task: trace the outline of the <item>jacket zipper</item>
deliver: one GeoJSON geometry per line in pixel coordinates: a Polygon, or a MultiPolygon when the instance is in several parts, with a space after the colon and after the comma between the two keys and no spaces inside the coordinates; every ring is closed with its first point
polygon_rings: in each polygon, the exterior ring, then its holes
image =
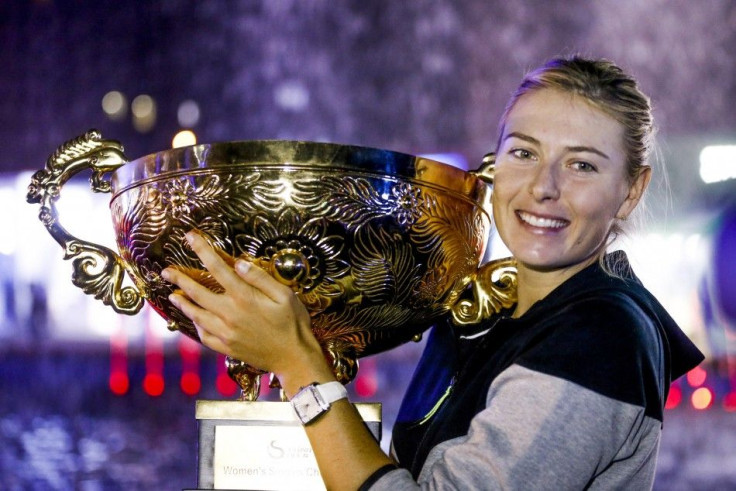
{"type": "Polygon", "coordinates": [[[427,414],[420,420],[411,427],[421,426],[431,419],[439,410],[445,401],[451,394],[457,380],[457,376],[458,372],[453,376],[448,386],[443,394],[437,401],[427,414]]]}

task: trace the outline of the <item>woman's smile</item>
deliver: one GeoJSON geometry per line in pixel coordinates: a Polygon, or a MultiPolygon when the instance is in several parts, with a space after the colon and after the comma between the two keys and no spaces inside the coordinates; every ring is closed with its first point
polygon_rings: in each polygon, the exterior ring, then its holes
{"type": "Polygon", "coordinates": [[[563,219],[550,217],[539,215],[524,211],[519,210],[516,213],[522,223],[527,225],[533,229],[537,229],[539,232],[556,231],[569,225],[570,221],[563,219]]]}

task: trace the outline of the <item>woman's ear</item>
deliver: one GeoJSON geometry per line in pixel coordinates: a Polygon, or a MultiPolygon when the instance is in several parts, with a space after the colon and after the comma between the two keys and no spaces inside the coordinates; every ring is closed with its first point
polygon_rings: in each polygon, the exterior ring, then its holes
{"type": "Polygon", "coordinates": [[[628,194],[619,209],[616,217],[624,221],[633,211],[640,201],[651,180],[651,172],[652,170],[650,166],[644,166],[631,184],[629,188],[628,194]]]}

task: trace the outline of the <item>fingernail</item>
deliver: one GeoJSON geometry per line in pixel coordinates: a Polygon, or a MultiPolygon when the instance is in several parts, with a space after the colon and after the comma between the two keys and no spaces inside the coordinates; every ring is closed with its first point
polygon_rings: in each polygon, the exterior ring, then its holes
{"type": "Polygon", "coordinates": [[[168,300],[176,307],[179,307],[179,302],[178,297],[177,295],[172,293],[168,296],[168,300]]]}
{"type": "Polygon", "coordinates": [[[194,240],[194,232],[192,231],[190,231],[185,234],[185,238],[188,244],[192,244],[194,240]]]}
{"type": "Polygon", "coordinates": [[[237,260],[235,264],[235,267],[238,272],[244,274],[248,272],[251,267],[251,263],[247,261],[241,260],[237,260]]]}
{"type": "Polygon", "coordinates": [[[171,275],[168,269],[164,269],[161,273],[161,277],[168,281],[171,279],[171,275]]]}

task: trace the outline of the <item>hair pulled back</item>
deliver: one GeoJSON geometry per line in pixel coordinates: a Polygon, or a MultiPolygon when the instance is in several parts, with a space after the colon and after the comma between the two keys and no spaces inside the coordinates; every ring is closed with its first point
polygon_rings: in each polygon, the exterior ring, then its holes
{"type": "Polygon", "coordinates": [[[600,59],[588,59],[575,56],[567,58],[554,58],[535,70],[528,73],[510,99],[501,118],[501,133],[506,122],[507,116],[519,98],[528,92],[546,88],[559,90],[579,96],[620,123],[624,129],[623,143],[627,158],[626,167],[628,178],[633,181],[648,163],[649,156],[652,150],[655,130],[650,99],[640,89],[636,80],[611,61],[600,59]]]}

